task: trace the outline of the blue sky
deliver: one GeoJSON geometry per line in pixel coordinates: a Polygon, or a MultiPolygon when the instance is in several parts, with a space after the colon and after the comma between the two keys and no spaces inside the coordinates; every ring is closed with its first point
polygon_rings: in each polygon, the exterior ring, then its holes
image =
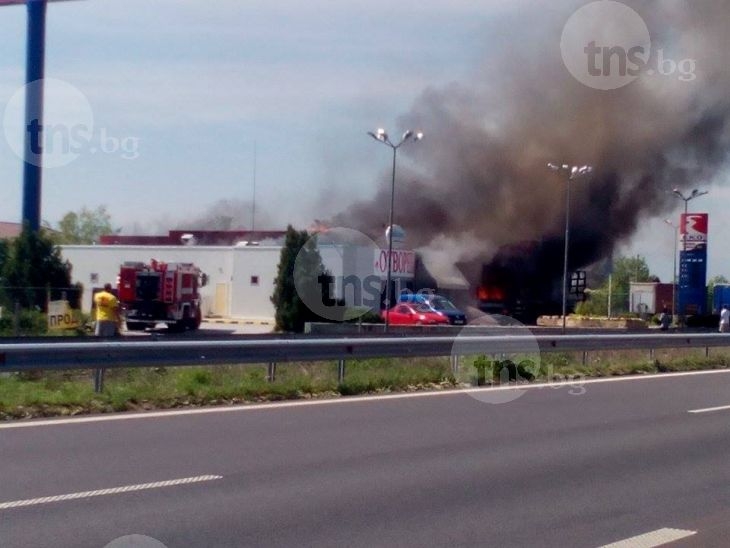
{"type": "MultiPolygon", "coordinates": [[[[199,216],[206,207],[222,199],[250,200],[252,190],[254,142],[257,150],[257,207],[269,228],[282,228],[288,221],[305,228],[314,218],[328,218],[356,199],[373,196],[377,181],[389,172],[389,151],[368,138],[365,132],[383,126],[391,129],[425,89],[465,80],[478,68],[490,43],[490,28],[506,13],[535,13],[534,3],[526,0],[333,1],[153,0],[83,0],[49,5],[46,76],[70,83],[83,93],[93,110],[95,128],[114,138],[138,140],[138,158],[126,160],[121,154],[85,153],[69,165],[44,171],[42,217],[54,226],[66,211],[106,204],[116,225],[159,232],[199,216]]],[[[0,9],[0,111],[24,82],[26,8],[11,6],[0,9]]],[[[647,222],[624,252],[646,256],[653,270],[666,279],[670,277],[672,232],[660,219],[647,222]]],[[[0,220],[19,221],[21,205],[21,163],[4,138],[0,138],[0,173],[3,185],[0,220]]],[[[712,200],[703,197],[695,206],[711,213],[711,254],[725,257],[720,235],[729,228],[723,207],[730,195],[724,187],[712,187],[712,200]]],[[[730,274],[730,260],[710,261],[710,274],[730,274]]]]}
{"type": "MultiPolygon", "coordinates": [[[[111,137],[139,139],[139,158],[130,161],[114,154],[85,154],[67,166],[45,170],[42,218],[54,224],[68,210],[107,204],[115,222],[122,225],[163,217],[175,221],[199,214],[202,206],[226,198],[251,199],[254,141],[257,149],[257,208],[271,212],[274,222],[308,224],[316,211],[326,217],[334,206],[368,194],[368,186],[387,164],[387,152],[368,139],[365,132],[381,125],[390,126],[425,87],[459,78],[470,68],[484,38],[480,30],[490,13],[489,7],[470,8],[468,3],[433,2],[429,7],[413,1],[391,4],[380,0],[362,3],[273,1],[268,2],[163,0],[87,0],[49,5],[46,77],[69,81],[87,97],[93,109],[95,129],[104,128],[111,137]],[[332,197],[322,205],[324,195],[332,197]]],[[[0,107],[23,84],[25,8],[13,5],[0,10],[0,32],[3,54],[0,60],[0,107]]],[[[5,182],[0,218],[17,221],[21,204],[20,164],[3,139],[0,143],[0,172],[5,182]]]]}

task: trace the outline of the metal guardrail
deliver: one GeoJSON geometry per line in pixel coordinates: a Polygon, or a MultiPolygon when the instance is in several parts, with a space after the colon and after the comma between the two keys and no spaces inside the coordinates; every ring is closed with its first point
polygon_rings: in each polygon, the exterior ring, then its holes
{"type": "Polygon", "coordinates": [[[296,361],[339,361],[344,372],[344,360],[386,357],[406,358],[463,355],[489,355],[543,352],[559,352],[642,349],[651,350],[663,348],[699,348],[730,347],[730,336],[719,334],[646,334],[535,336],[525,335],[525,329],[516,334],[493,336],[297,339],[227,340],[192,341],[164,340],[137,342],[113,341],[46,343],[22,343],[0,344],[0,372],[131,367],[148,367],[229,364],[272,364],[296,361]]]}
{"type": "MultiPolygon", "coordinates": [[[[448,337],[452,336],[483,335],[497,336],[502,332],[508,334],[516,331],[525,333],[528,329],[534,336],[543,335],[581,334],[585,335],[642,333],[647,334],[653,332],[647,327],[636,329],[628,329],[624,327],[608,328],[581,328],[570,327],[564,332],[560,326],[522,326],[518,324],[496,325],[480,324],[476,323],[459,326],[455,325],[390,325],[387,335],[384,331],[384,324],[330,323],[306,323],[305,332],[308,336],[331,337],[341,337],[346,336],[355,337],[366,336],[379,337],[385,335],[396,336],[437,336],[448,337]]],[[[704,333],[710,332],[706,329],[704,333]]]]}

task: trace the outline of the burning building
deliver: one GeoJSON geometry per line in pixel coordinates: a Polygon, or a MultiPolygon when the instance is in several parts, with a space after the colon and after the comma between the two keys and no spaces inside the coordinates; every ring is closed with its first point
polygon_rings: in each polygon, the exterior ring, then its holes
{"type": "MultiPolygon", "coordinates": [[[[424,91],[399,122],[400,129],[423,129],[426,139],[402,150],[403,165],[398,168],[395,220],[408,230],[414,246],[438,252],[446,264],[459,264],[473,289],[488,286],[483,265],[495,262],[494,272],[509,272],[513,282],[545,296],[562,280],[562,251],[565,214],[564,179],[546,170],[548,162],[594,165],[592,176],[573,183],[569,269],[573,272],[610,256],[618,245],[628,240],[644,220],[670,212],[677,204],[668,190],[715,183],[726,167],[730,140],[730,70],[724,57],[730,46],[730,4],[723,0],[649,2],[644,0],[626,1],[645,22],[651,36],[651,54],[638,77],[631,84],[612,90],[595,89],[573,78],[561,55],[561,36],[567,20],[585,1],[565,1],[529,11],[520,8],[489,23],[489,48],[470,80],[424,91]],[[669,72],[657,64],[668,59],[692,61],[693,73],[669,72]],[[543,242],[537,247],[522,242],[543,242]]],[[[371,233],[390,198],[390,186],[382,183],[373,199],[354,204],[332,222],[371,233]]],[[[598,42],[606,37],[606,20],[586,23],[598,42]]]]}

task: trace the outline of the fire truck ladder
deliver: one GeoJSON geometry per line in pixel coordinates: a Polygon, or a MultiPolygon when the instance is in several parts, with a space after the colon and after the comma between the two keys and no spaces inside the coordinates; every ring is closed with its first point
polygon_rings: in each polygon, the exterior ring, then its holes
{"type": "Polygon", "coordinates": [[[173,301],[175,285],[175,273],[171,271],[166,271],[164,276],[163,283],[163,302],[168,303],[172,303],[173,301]]]}

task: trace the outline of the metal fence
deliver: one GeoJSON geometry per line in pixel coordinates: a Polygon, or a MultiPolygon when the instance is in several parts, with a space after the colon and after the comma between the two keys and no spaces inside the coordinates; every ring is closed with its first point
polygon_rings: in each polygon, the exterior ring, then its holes
{"type": "Polygon", "coordinates": [[[75,309],[79,308],[83,288],[79,285],[68,287],[60,287],[56,288],[46,287],[35,287],[23,286],[19,287],[6,285],[0,285],[0,305],[8,309],[12,309],[17,306],[22,309],[26,310],[47,311],[48,302],[61,300],[69,302],[70,306],[75,309]]]}
{"type": "Polygon", "coordinates": [[[98,368],[184,366],[228,364],[262,364],[334,360],[339,361],[374,358],[407,358],[464,355],[506,355],[535,352],[583,352],[611,350],[682,348],[697,348],[730,347],[730,336],[722,334],[647,334],[532,336],[519,334],[491,336],[295,339],[217,340],[184,340],[102,341],[90,339],[82,342],[19,342],[0,344],[0,371],[60,370],[98,368]]]}

